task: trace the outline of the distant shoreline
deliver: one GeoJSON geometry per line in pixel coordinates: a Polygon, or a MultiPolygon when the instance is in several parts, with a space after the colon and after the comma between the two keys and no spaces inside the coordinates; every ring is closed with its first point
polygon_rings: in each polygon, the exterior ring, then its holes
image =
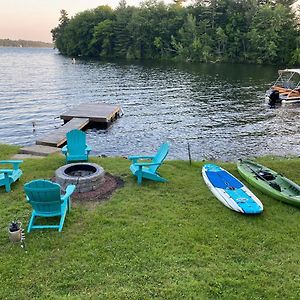
{"type": "Polygon", "coordinates": [[[51,43],[48,43],[39,41],[21,40],[20,40],[1,39],[0,40],[0,47],[17,47],[22,48],[35,47],[52,48],[55,46],[51,43]]]}

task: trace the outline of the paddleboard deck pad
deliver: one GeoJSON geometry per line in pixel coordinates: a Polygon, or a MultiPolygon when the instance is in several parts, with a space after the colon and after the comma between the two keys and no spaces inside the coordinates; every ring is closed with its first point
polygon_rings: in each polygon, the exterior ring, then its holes
{"type": "Polygon", "coordinates": [[[260,214],[263,210],[263,206],[260,200],[241,182],[231,174],[227,171],[220,167],[214,164],[205,164],[202,169],[202,175],[205,182],[211,191],[224,205],[233,210],[245,214],[260,214]]]}

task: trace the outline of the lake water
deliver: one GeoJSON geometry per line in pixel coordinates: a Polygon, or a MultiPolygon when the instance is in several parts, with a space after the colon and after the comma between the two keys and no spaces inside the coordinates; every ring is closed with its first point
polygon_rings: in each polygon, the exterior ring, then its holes
{"type": "Polygon", "coordinates": [[[0,136],[0,143],[24,145],[34,144],[38,136],[45,134],[62,125],[62,121],[58,118],[61,113],[79,103],[102,102],[121,105],[125,114],[106,130],[88,129],[87,140],[93,150],[94,155],[123,156],[138,154],[151,154],[163,141],[167,141],[172,145],[168,159],[188,159],[187,143],[190,142],[192,158],[197,160],[204,159],[235,160],[241,157],[250,157],[264,155],[298,155],[300,151],[300,121],[299,117],[300,105],[286,105],[271,109],[264,103],[264,93],[277,76],[277,68],[268,66],[204,64],[145,63],[103,62],[89,62],[77,60],[75,64],[68,58],[62,56],[52,49],[14,48],[0,48],[0,109],[1,113],[0,136]],[[36,122],[36,132],[32,131],[32,122],[36,122]]]}

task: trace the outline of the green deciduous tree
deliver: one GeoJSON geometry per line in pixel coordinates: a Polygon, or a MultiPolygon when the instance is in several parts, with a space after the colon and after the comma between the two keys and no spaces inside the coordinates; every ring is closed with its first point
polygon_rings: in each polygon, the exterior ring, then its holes
{"type": "Polygon", "coordinates": [[[97,24],[94,28],[93,37],[90,42],[89,48],[91,48],[101,57],[111,57],[112,55],[113,46],[114,30],[114,23],[111,19],[107,19],[97,24]]]}
{"type": "Polygon", "coordinates": [[[66,11],[62,10],[58,26],[51,31],[56,46],[63,55],[105,58],[149,59],[174,59],[198,62],[220,61],[280,64],[299,63],[299,48],[297,20],[289,5],[290,0],[196,0],[193,5],[183,7],[183,0],[174,0],[172,4],[166,5],[161,1],[153,0],[144,1],[139,7],[128,6],[126,0],[121,0],[117,8],[113,10],[107,6],[100,6],[92,10],[84,11],[69,19],[66,11]]]}
{"type": "Polygon", "coordinates": [[[289,9],[280,4],[273,7],[270,5],[262,6],[254,17],[248,36],[250,44],[251,59],[258,63],[285,63],[290,60],[296,41],[297,34],[295,26],[293,23],[293,19],[289,9]]]}

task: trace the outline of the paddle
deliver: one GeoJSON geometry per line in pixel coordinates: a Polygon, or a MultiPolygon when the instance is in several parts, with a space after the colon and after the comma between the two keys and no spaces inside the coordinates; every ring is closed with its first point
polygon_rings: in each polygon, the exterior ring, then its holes
{"type": "MultiPolygon", "coordinates": [[[[281,188],[280,187],[276,182],[272,182],[266,179],[261,175],[260,175],[258,170],[258,172],[254,170],[248,165],[247,165],[248,167],[256,176],[264,181],[269,185],[276,190],[281,192],[281,188]]],[[[263,171],[262,168],[260,171],[263,171]]]]}

